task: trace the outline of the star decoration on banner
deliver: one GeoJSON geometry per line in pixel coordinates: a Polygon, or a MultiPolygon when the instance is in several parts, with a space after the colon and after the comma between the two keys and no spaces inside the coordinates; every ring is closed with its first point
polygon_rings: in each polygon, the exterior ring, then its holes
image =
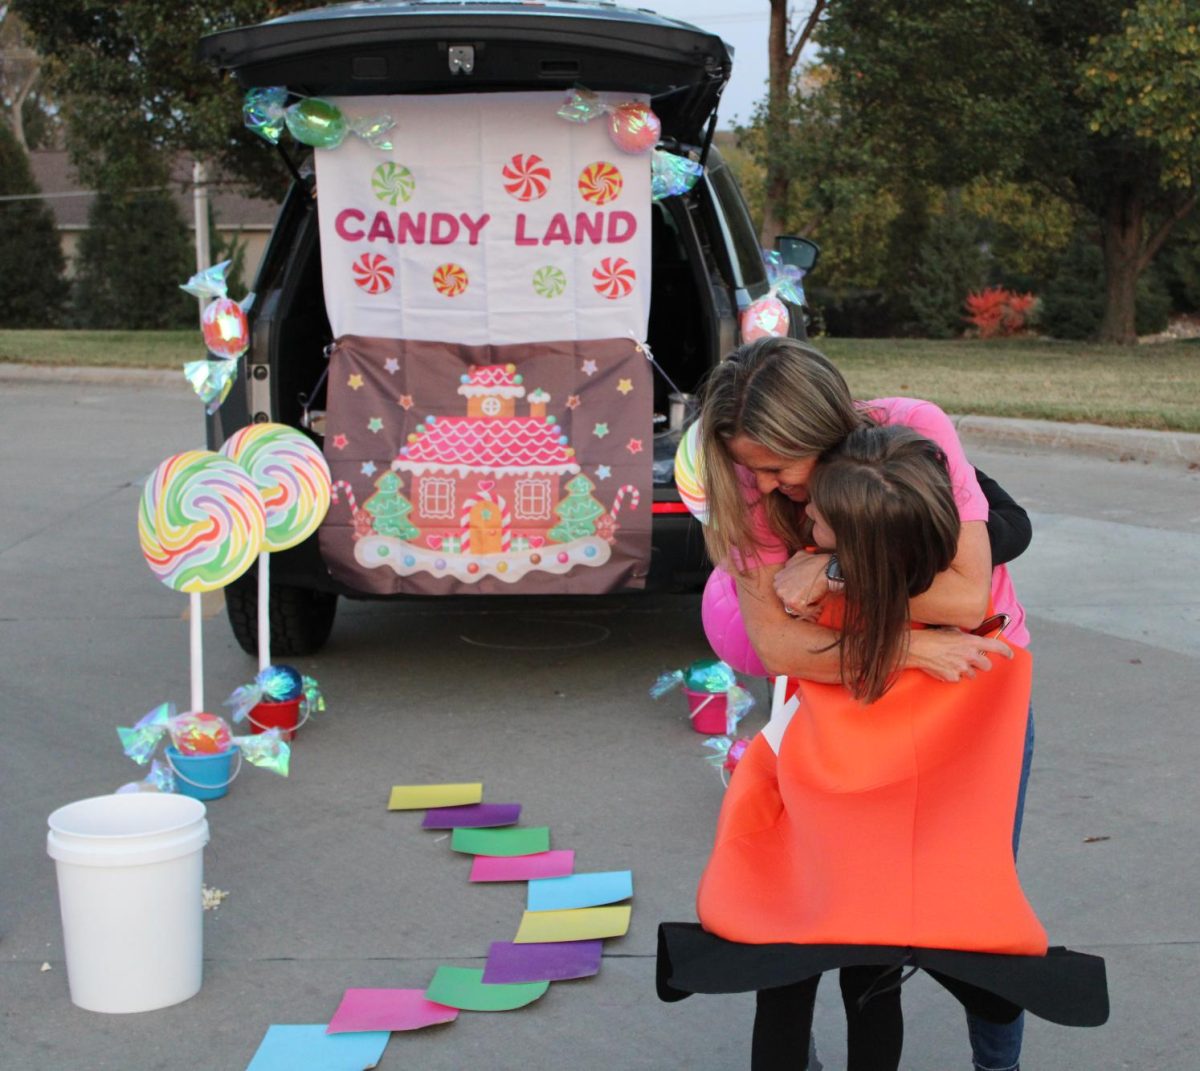
{"type": "Polygon", "coordinates": [[[407,394],[399,396],[398,403],[403,409],[407,410],[413,407],[414,403],[412,396],[407,394]]]}
{"type": "Polygon", "coordinates": [[[616,389],[625,396],[634,389],[631,379],[627,378],[623,378],[619,380],[616,389]]]}
{"type": "Polygon", "coordinates": [[[344,434],[336,434],[332,440],[332,447],[339,450],[345,449],[348,444],[348,437],[344,434]]]}
{"type": "Polygon", "coordinates": [[[394,358],[390,358],[385,361],[384,366],[385,371],[392,375],[399,371],[399,363],[397,359],[394,358]]]}
{"type": "Polygon", "coordinates": [[[593,433],[597,438],[603,438],[609,434],[609,429],[607,423],[598,423],[594,426],[593,433]]]}
{"type": "Polygon", "coordinates": [[[373,476],[377,470],[376,466],[371,460],[363,463],[360,470],[362,475],[369,477],[373,476]]]}
{"type": "Polygon", "coordinates": [[[572,394],[574,395],[569,395],[566,401],[566,407],[570,410],[576,409],[581,403],[579,396],[572,394]]]}
{"type": "Polygon", "coordinates": [[[362,375],[357,373],[349,375],[347,382],[347,385],[350,389],[355,390],[362,389],[364,382],[362,375]]]}
{"type": "Polygon", "coordinates": [[[584,361],[581,368],[584,374],[590,377],[596,373],[598,369],[596,361],[590,359],[584,361]]]}
{"type": "Polygon", "coordinates": [[[383,429],[383,422],[381,417],[371,417],[368,421],[367,426],[369,431],[373,433],[377,433],[383,429]]]}
{"type": "Polygon", "coordinates": [[[626,445],[626,449],[632,454],[637,454],[641,452],[643,448],[642,441],[638,439],[631,439],[626,445]]]}
{"type": "Polygon", "coordinates": [[[611,470],[609,466],[603,464],[596,467],[595,473],[598,480],[605,480],[611,477],[611,470]]]}

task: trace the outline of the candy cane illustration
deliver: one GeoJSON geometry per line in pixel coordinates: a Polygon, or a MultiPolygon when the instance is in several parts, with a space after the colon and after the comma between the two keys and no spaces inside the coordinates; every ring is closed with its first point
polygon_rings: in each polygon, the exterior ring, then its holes
{"type": "Polygon", "coordinates": [[[488,490],[481,489],[476,494],[465,499],[463,503],[460,518],[461,554],[470,553],[470,517],[473,506],[485,501],[498,506],[501,511],[501,552],[509,552],[512,544],[512,517],[506,500],[501,496],[495,496],[488,490]]]}
{"type": "Polygon", "coordinates": [[[344,489],[345,496],[352,513],[357,513],[357,504],[355,494],[351,484],[345,480],[339,480],[332,483],[330,493],[331,501],[335,504],[340,504],[339,490],[344,489]]]}
{"type": "Polygon", "coordinates": [[[627,492],[629,496],[629,503],[631,511],[636,511],[640,502],[640,493],[634,485],[627,484],[621,486],[617,491],[610,509],[610,514],[615,521],[624,502],[627,492]]]}

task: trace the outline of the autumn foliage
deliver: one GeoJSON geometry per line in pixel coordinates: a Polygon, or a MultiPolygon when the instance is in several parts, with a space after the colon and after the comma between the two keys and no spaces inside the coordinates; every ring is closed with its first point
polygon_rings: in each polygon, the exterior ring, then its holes
{"type": "Polygon", "coordinates": [[[1026,329],[1036,298],[1030,293],[1021,294],[999,287],[991,287],[978,292],[970,292],[965,301],[967,312],[965,319],[976,327],[980,338],[1006,337],[1019,333],[1026,329]]]}

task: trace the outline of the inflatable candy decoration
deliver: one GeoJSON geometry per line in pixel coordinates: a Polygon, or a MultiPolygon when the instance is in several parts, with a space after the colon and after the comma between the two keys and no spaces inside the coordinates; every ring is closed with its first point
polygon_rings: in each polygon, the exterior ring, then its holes
{"type": "Polygon", "coordinates": [[[305,98],[285,109],[285,120],[287,128],[297,142],[316,148],[331,149],[340,146],[350,129],[344,114],[336,105],[320,98],[305,98]]]}
{"type": "Polygon", "coordinates": [[[722,661],[744,675],[765,678],[768,673],[751,646],[743,621],[738,601],[735,581],[729,573],[717,567],[706,582],[701,605],[702,624],[710,646],[722,661]]]}
{"type": "Polygon", "coordinates": [[[250,130],[271,144],[277,144],[285,128],[285,112],[288,93],[286,87],[277,86],[251,89],[246,93],[243,104],[243,117],[245,126],[250,130]]]}
{"type": "Polygon", "coordinates": [[[642,154],[654,148],[661,136],[661,122],[648,104],[640,102],[626,102],[613,108],[609,117],[609,135],[614,144],[624,152],[632,154],[642,154]]]}
{"type": "Polygon", "coordinates": [[[238,371],[237,361],[204,359],[185,363],[184,368],[185,377],[206,406],[206,410],[210,415],[216,412],[230,392],[238,371]]]}
{"type": "Polygon", "coordinates": [[[739,324],[743,343],[749,343],[765,337],[785,337],[790,329],[790,315],[782,301],[771,294],[755,301],[740,313],[739,324]]]}
{"type": "Polygon", "coordinates": [[[704,172],[703,166],[691,159],[662,150],[654,149],[651,161],[651,192],[653,201],[658,201],[690,191],[704,172]]]}
{"type": "Polygon", "coordinates": [[[232,732],[225,720],[211,713],[200,711],[180,714],[169,720],[167,728],[174,746],[182,755],[198,755],[219,754],[227,752],[232,745],[232,732]]]}
{"type": "Polygon", "coordinates": [[[227,296],[226,277],[232,261],[226,260],[194,275],[180,288],[201,299],[213,298],[201,313],[201,330],[206,346],[215,356],[229,360],[242,356],[249,347],[249,330],[247,318],[240,304],[227,296]]]}

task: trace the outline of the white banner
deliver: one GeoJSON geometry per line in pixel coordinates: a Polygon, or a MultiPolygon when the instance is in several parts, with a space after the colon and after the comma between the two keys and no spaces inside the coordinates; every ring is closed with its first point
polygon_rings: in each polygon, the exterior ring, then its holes
{"type": "Polygon", "coordinates": [[[386,153],[351,135],[338,149],[315,151],[325,302],[334,334],[479,345],[646,336],[650,298],[650,154],[629,155],[616,148],[608,136],[606,116],[581,125],[557,117],[561,92],[335,98],[348,119],[387,114],[396,120],[386,153]]]}

